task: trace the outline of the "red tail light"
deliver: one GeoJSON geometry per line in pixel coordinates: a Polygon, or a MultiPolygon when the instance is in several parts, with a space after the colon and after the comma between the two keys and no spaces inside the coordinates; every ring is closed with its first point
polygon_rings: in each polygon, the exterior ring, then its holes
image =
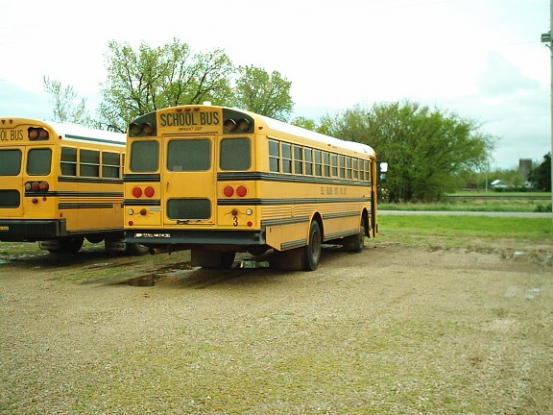
{"type": "Polygon", "coordinates": [[[142,196],[142,189],[139,187],[134,187],[132,190],[132,195],[136,198],[138,198],[142,196]]]}
{"type": "Polygon", "coordinates": [[[230,197],[234,194],[234,190],[231,186],[227,185],[223,190],[224,195],[228,197],[230,197]]]}
{"type": "Polygon", "coordinates": [[[144,193],[146,197],[150,198],[154,196],[155,192],[154,188],[151,186],[149,186],[145,188],[144,193]]]}
{"type": "Polygon", "coordinates": [[[39,192],[44,192],[49,190],[49,183],[45,181],[35,181],[31,182],[26,182],[25,185],[25,190],[28,191],[39,192]]]}
{"type": "Polygon", "coordinates": [[[243,197],[246,196],[247,192],[247,188],[245,186],[241,185],[237,187],[236,192],[239,197],[243,197]]]}

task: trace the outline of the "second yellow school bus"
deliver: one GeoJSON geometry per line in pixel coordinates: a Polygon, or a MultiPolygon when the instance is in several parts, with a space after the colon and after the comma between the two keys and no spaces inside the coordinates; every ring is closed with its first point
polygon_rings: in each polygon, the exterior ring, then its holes
{"type": "Polygon", "coordinates": [[[38,241],[41,248],[53,252],[74,253],[80,250],[85,238],[94,243],[105,241],[106,250],[138,252],[144,247],[123,244],[123,168],[126,135],[84,127],[76,124],[53,122],[21,117],[0,117],[0,241],[15,242],[31,242],[38,241]]]}
{"type": "Polygon", "coordinates": [[[377,234],[376,159],[374,150],[368,145],[343,140],[320,134],[247,111],[208,105],[186,105],[158,110],[137,118],[129,125],[127,135],[127,159],[124,179],[125,241],[149,246],[154,251],[173,251],[191,248],[192,264],[207,267],[230,267],[237,252],[250,252],[256,256],[274,249],[273,263],[277,268],[314,270],[319,266],[322,243],[342,244],[347,250],[362,251],[365,237],[373,237],[377,234]]]}

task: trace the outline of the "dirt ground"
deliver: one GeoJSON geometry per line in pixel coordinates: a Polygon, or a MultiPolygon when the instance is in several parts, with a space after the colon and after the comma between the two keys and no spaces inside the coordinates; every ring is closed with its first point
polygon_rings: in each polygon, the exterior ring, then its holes
{"type": "Polygon", "coordinates": [[[553,243],[530,247],[515,241],[505,241],[490,247],[446,249],[436,244],[368,243],[360,255],[325,248],[319,269],[314,272],[280,272],[265,267],[266,263],[239,262],[240,267],[227,270],[191,269],[188,252],[156,256],[126,257],[107,254],[100,248],[89,246],[72,259],[39,252],[23,255],[0,253],[0,414],[370,414],[553,414],[553,243]]]}

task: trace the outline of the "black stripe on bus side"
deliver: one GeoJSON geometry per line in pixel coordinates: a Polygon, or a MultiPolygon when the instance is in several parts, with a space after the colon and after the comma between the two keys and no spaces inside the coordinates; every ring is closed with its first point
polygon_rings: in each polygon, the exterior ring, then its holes
{"type": "Polygon", "coordinates": [[[115,184],[122,184],[124,180],[120,179],[100,178],[95,178],[68,176],[59,176],[57,181],[64,182],[89,183],[115,184]]]}
{"type": "Polygon", "coordinates": [[[358,232],[357,229],[351,229],[349,230],[325,234],[325,241],[327,241],[345,237],[350,236],[358,232]]]}
{"type": "Polygon", "coordinates": [[[110,203],[59,203],[58,205],[58,209],[89,209],[93,208],[96,209],[107,208],[112,209],[114,204],[110,203]]]}
{"type": "Polygon", "coordinates": [[[359,216],[359,212],[357,211],[352,211],[348,212],[344,212],[327,214],[323,214],[323,219],[327,220],[329,219],[333,219],[346,217],[359,216]]]}
{"type": "Polygon", "coordinates": [[[142,206],[146,205],[147,206],[158,206],[162,205],[160,199],[124,199],[123,201],[123,205],[128,206],[138,205],[142,206]]]}
{"type": "Polygon", "coordinates": [[[293,241],[285,242],[281,244],[281,250],[287,250],[302,247],[307,245],[307,240],[305,239],[300,239],[293,241]]]}
{"type": "Polygon", "coordinates": [[[85,197],[89,198],[98,197],[111,197],[119,199],[123,198],[123,192],[90,192],[68,191],[55,191],[39,192],[25,191],[25,197],[36,197],[40,196],[53,197],[85,197]]]}
{"type": "Polygon", "coordinates": [[[236,181],[259,180],[273,181],[316,184],[334,184],[369,187],[372,186],[372,181],[366,181],[368,182],[353,179],[333,178],[329,178],[310,176],[288,174],[260,172],[219,172],[217,175],[217,181],[236,181]]]}
{"type": "Polygon", "coordinates": [[[261,221],[261,226],[263,227],[280,225],[291,224],[307,222],[310,220],[309,216],[299,216],[301,217],[280,218],[264,220],[261,221]]]}
{"type": "Polygon", "coordinates": [[[123,175],[123,181],[126,182],[139,182],[143,181],[148,182],[160,182],[161,175],[159,174],[132,174],[128,173],[123,175]]]}
{"type": "Polygon", "coordinates": [[[265,198],[230,199],[218,199],[217,201],[218,205],[291,205],[317,203],[335,203],[358,202],[370,202],[372,198],[368,198],[292,198],[288,199],[284,198],[273,199],[265,198]]]}

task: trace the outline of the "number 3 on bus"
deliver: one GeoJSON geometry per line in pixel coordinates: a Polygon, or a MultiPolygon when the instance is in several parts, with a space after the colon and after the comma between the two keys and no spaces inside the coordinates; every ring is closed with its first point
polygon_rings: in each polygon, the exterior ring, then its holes
{"type": "Polygon", "coordinates": [[[186,105],[158,110],[139,117],[127,126],[127,158],[124,179],[125,241],[149,246],[153,252],[170,252],[190,248],[193,265],[218,268],[232,266],[237,252],[248,252],[256,256],[273,249],[271,264],[280,269],[315,270],[319,266],[322,243],[342,245],[345,249],[358,252],[363,249],[365,238],[377,236],[376,154],[370,146],[323,135],[250,112],[208,105],[186,105]]]}

